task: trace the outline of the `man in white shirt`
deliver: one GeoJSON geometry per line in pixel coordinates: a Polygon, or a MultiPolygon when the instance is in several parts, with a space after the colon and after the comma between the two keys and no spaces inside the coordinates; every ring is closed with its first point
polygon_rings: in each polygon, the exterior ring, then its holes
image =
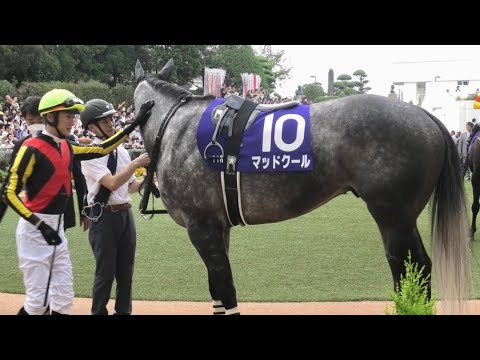
{"type": "MultiPolygon", "coordinates": [[[[132,311],[132,280],[133,276],[136,242],[136,228],[131,209],[131,199],[129,194],[138,191],[142,182],[136,179],[134,173],[137,168],[150,164],[150,159],[146,153],[131,161],[129,154],[122,145],[117,148],[113,157],[109,155],[99,158],[82,162],[82,173],[84,174],[88,190],[86,212],[90,220],[89,239],[96,261],[95,281],[93,285],[92,306],[91,311],[92,315],[108,315],[107,307],[114,278],[117,283],[115,307],[115,315],[129,315],[132,311]]],[[[99,143],[115,133],[114,115],[116,111],[110,103],[100,99],[92,99],[85,104],[85,109],[81,115],[83,127],[95,133],[94,143],[99,143]]]]}

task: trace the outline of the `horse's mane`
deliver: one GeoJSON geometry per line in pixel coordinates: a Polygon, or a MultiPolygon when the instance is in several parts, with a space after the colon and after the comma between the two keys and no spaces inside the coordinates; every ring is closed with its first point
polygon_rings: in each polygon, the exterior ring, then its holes
{"type": "MultiPolygon", "coordinates": [[[[192,94],[191,92],[183,88],[160,79],[154,74],[145,74],[145,79],[149,85],[150,85],[156,90],[167,96],[174,98],[178,98],[188,94],[192,94]]],[[[210,95],[202,96],[195,96],[194,94],[194,98],[201,100],[206,99],[215,99],[215,96],[210,95]]]]}

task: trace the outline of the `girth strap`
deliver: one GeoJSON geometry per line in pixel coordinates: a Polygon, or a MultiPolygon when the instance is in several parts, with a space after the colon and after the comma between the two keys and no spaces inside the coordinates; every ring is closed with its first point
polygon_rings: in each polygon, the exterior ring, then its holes
{"type": "Polygon", "coordinates": [[[241,106],[234,121],[232,136],[229,140],[226,146],[225,157],[226,157],[225,166],[225,190],[228,214],[229,219],[232,226],[242,223],[239,211],[237,183],[237,165],[240,149],[245,128],[250,115],[255,109],[258,104],[249,100],[245,100],[241,106]]]}

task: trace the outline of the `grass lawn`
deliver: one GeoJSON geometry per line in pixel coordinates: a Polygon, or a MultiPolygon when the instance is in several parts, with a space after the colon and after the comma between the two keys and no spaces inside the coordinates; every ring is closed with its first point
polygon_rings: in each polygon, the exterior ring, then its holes
{"type": "MultiPolygon", "coordinates": [[[[237,293],[238,301],[279,302],[382,300],[389,299],[387,292],[394,288],[379,232],[363,201],[348,193],[340,196],[315,211],[298,218],[275,224],[240,227],[235,227],[231,234],[230,256],[237,293]]],[[[134,213],[136,218],[138,235],[133,295],[136,300],[163,300],[210,301],[206,269],[189,239],[185,229],[174,223],[168,215],[156,215],[150,222],[141,218],[138,211],[139,195],[134,195],[134,213]]],[[[0,226],[0,292],[23,293],[24,289],[16,255],[15,232],[18,216],[10,208],[0,226]]],[[[73,266],[75,296],[90,298],[94,272],[94,260],[87,235],[78,227],[67,231],[73,266]]],[[[477,254],[480,250],[480,239],[472,245],[473,298],[480,298],[480,267],[477,254]]],[[[418,220],[419,230],[430,254],[429,219],[428,205],[418,220]]],[[[471,199],[471,183],[466,181],[467,196],[471,199]]]]}

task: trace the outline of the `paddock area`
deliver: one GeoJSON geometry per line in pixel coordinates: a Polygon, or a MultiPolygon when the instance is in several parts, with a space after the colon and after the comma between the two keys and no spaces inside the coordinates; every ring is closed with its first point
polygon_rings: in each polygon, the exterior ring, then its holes
{"type": "MultiPolygon", "coordinates": [[[[356,302],[311,302],[299,303],[295,302],[275,303],[264,303],[252,302],[242,303],[242,315],[385,315],[385,309],[390,309],[392,303],[385,301],[360,301],[356,302]]],[[[133,307],[135,310],[135,315],[211,315],[211,302],[163,301],[133,301],[133,307]]],[[[23,304],[24,295],[8,294],[0,294],[0,315],[15,315],[18,310],[23,304]]],[[[74,298],[73,315],[89,315],[90,311],[91,299],[87,298],[74,298]]],[[[468,304],[467,314],[472,315],[480,315],[480,300],[470,300],[468,304]]],[[[108,306],[109,313],[113,313],[113,306],[114,302],[110,302],[108,306]]]]}

